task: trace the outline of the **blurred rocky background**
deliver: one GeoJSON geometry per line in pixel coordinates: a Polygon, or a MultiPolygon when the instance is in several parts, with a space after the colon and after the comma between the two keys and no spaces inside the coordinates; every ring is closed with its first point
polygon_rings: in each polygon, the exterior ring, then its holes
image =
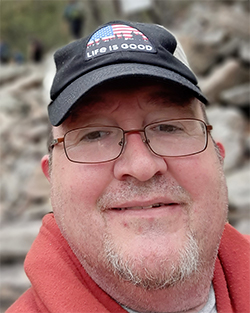
{"type": "Polygon", "coordinates": [[[0,166],[1,182],[0,215],[1,219],[0,240],[1,266],[0,271],[1,287],[0,285],[1,300],[0,313],[4,311],[15,299],[30,286],[23,270],[24,258],[39,230],[43,215],[51,210],[49,199],[49,186],[40,169],[40,159],[47,151],[46,147],[48,128],[46,107],[49,102],[49,89],[54,71],[52,56],[56,48],[92,31],[100,24],[113,19],[127,19],[162,24],[177,34],[186,52],[191,66],[200,80],[200,86],[211,102],[208,111],[209,119],[214,128],[212,133],[215,139],[221,141],[225,145],[226,155],[224,166],[228,184],[230,205],[229,222],[243,233],[250,233],[250,164],[249,160],[250,150],[249,104],[250,100],[249,76],[250,52],[249,1],[189,1],[139,0],[135,1],[125,0],[93,0],[79,1],[80,20],[75,25],[66,14],[67,1],[48,1],[24,0],[22,1],[1,1],[1,37],[0,102],[1,161],[0,166]]]}

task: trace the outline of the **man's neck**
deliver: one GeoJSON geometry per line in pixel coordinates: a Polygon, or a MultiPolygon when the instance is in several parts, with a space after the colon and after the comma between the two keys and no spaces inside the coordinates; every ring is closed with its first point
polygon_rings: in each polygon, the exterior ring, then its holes
{"type": "MultiPolygon", "coordinates": [[[[201,313],[217,313],[216,306],[216,302],[214,290],[212,284],[211,285],[209,293],[209,296],[207,301],[205,305],[201,310],[197,311],[198,310],[193,311],[177,312],[180,313],[194,312],[201,313]]],[[[121,305],[127,312],[132,313],[140,313],[142,312],[135,311],[123,305],[121,305]]],[[[167,308],[166,308],[165,312],[169,312],[167,308]]],[[[156,312],[151,312],[154,313],[156,312]]]]}

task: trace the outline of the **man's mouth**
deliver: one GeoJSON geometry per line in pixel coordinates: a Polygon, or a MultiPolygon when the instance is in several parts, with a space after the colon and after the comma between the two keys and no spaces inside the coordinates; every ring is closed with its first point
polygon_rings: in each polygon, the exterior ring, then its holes
{"type": "Polygon", "coordinates": [[[145,206],[140,206],[124,207],[114,207],[109,209],[112,210],[117,210],[121,211],[128,210],[142,210],[158,208],[164,206],[168,206],[177,205],[177,203],[156,203],[151,205],[145,206]]]}

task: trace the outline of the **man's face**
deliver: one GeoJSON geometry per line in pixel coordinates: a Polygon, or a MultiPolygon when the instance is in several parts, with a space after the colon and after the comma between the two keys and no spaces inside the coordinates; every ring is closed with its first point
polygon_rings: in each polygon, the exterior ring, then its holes
{"type": "MultiPolygon", "coordinates": [[[[192,277],[200,278],[198,273],[211,277],[214,260],[226,218],[227,210],[227,193],[220,160],[210,137],[207,149],[200,154],[184,157],[165,158],[154,155],[143,142],[140,133],[131,133],[126,135],[126,143],[125,150],[119,158],[108,163],[92,164],[79,164],[70,162],[65,155],[62,144],[54,147],[51,179],[52,190],[51,195],[55,218],[63,234],[78,258],[92,278],[105,290],[109,282],[120,282],[131,281],[136,285],[148,289],[154,289],[173,286],[179,282],[192,277]]],[[[83,106],[69,117],[62,126],[54,129],[54,137],[61,137],[68,130],[89,125],[100,125],[119,126],[125,130],[140,129],[150,123],[165,119],[192,118],[203,118],[198,101],[189,99],[183,99],[178,92],[159,84],[125,90],[108,88],[95,91],[83,100],[83,106]]]]}

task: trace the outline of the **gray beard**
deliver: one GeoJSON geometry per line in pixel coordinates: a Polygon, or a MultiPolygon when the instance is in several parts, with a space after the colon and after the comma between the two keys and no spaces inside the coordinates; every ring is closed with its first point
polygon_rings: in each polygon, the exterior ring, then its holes
{"type": "Polygon", "coordinates": [[[124,259],[120,253],[116,250],[112,241],[107,235],[104,243],[105,249],[105,259],[112,272],[123,280],[130,282],[136,286],[141,287],[146,290],[157,290],[164,289],[175,286],[186,281],[190,276],[199,277],[198,270],[200,267],[199,249],[196,240],[190,232],[187,236],[187,240],[186,244],[178,253],[178,261],[162,260],[158,264],[157,268],[152,271],[147,265],[147,260],[139,260],[132,257],[124,259]],[[137,264],[137,269],[135,265],[135,264],[137,264]]]}
{"type": "MultiPolygon", "coordinates": [[[[124,256],[120,249],[114,243],[112,236],[109,234],[104,234],[104,251],[103,260],[114,274],[122,280],[129,282],[136,286],[141,287],[145,290],[160,290],[176,286],[190,279],[195,283],[203,276],[207,276],[208,280],[212,278],[213,267],[212,263],[208,264],[203,264],[202,252],[199,248],[199,244],[197,240],[190,229],[187,229],[186,236],[186,241],[182,247],[176,252],[177,254],[174,261],[171,255],[163,257],[159,253],[155,260],[155,266],[151,267],[146,258],[142,258],[130,256],[124,256]]],[[[100,210],[104,207],[112,207],[113,201],[120,201],[132,198],[137,195],[150,196],[151,194],[160,196],[165,193],[169,193],[179,202],[189,203],[185,209],[189,210],[189,206],[193,201],[182,187],[170,182],[161,177],[155,176],[150,181],[136,184],[132,179],[122,183],[122,186],[117,190],[110,189],[103,197],[99,199],[98,204],[100,210]]],[[[217,250],[214,254],[216,257],[217,250]]]]}

